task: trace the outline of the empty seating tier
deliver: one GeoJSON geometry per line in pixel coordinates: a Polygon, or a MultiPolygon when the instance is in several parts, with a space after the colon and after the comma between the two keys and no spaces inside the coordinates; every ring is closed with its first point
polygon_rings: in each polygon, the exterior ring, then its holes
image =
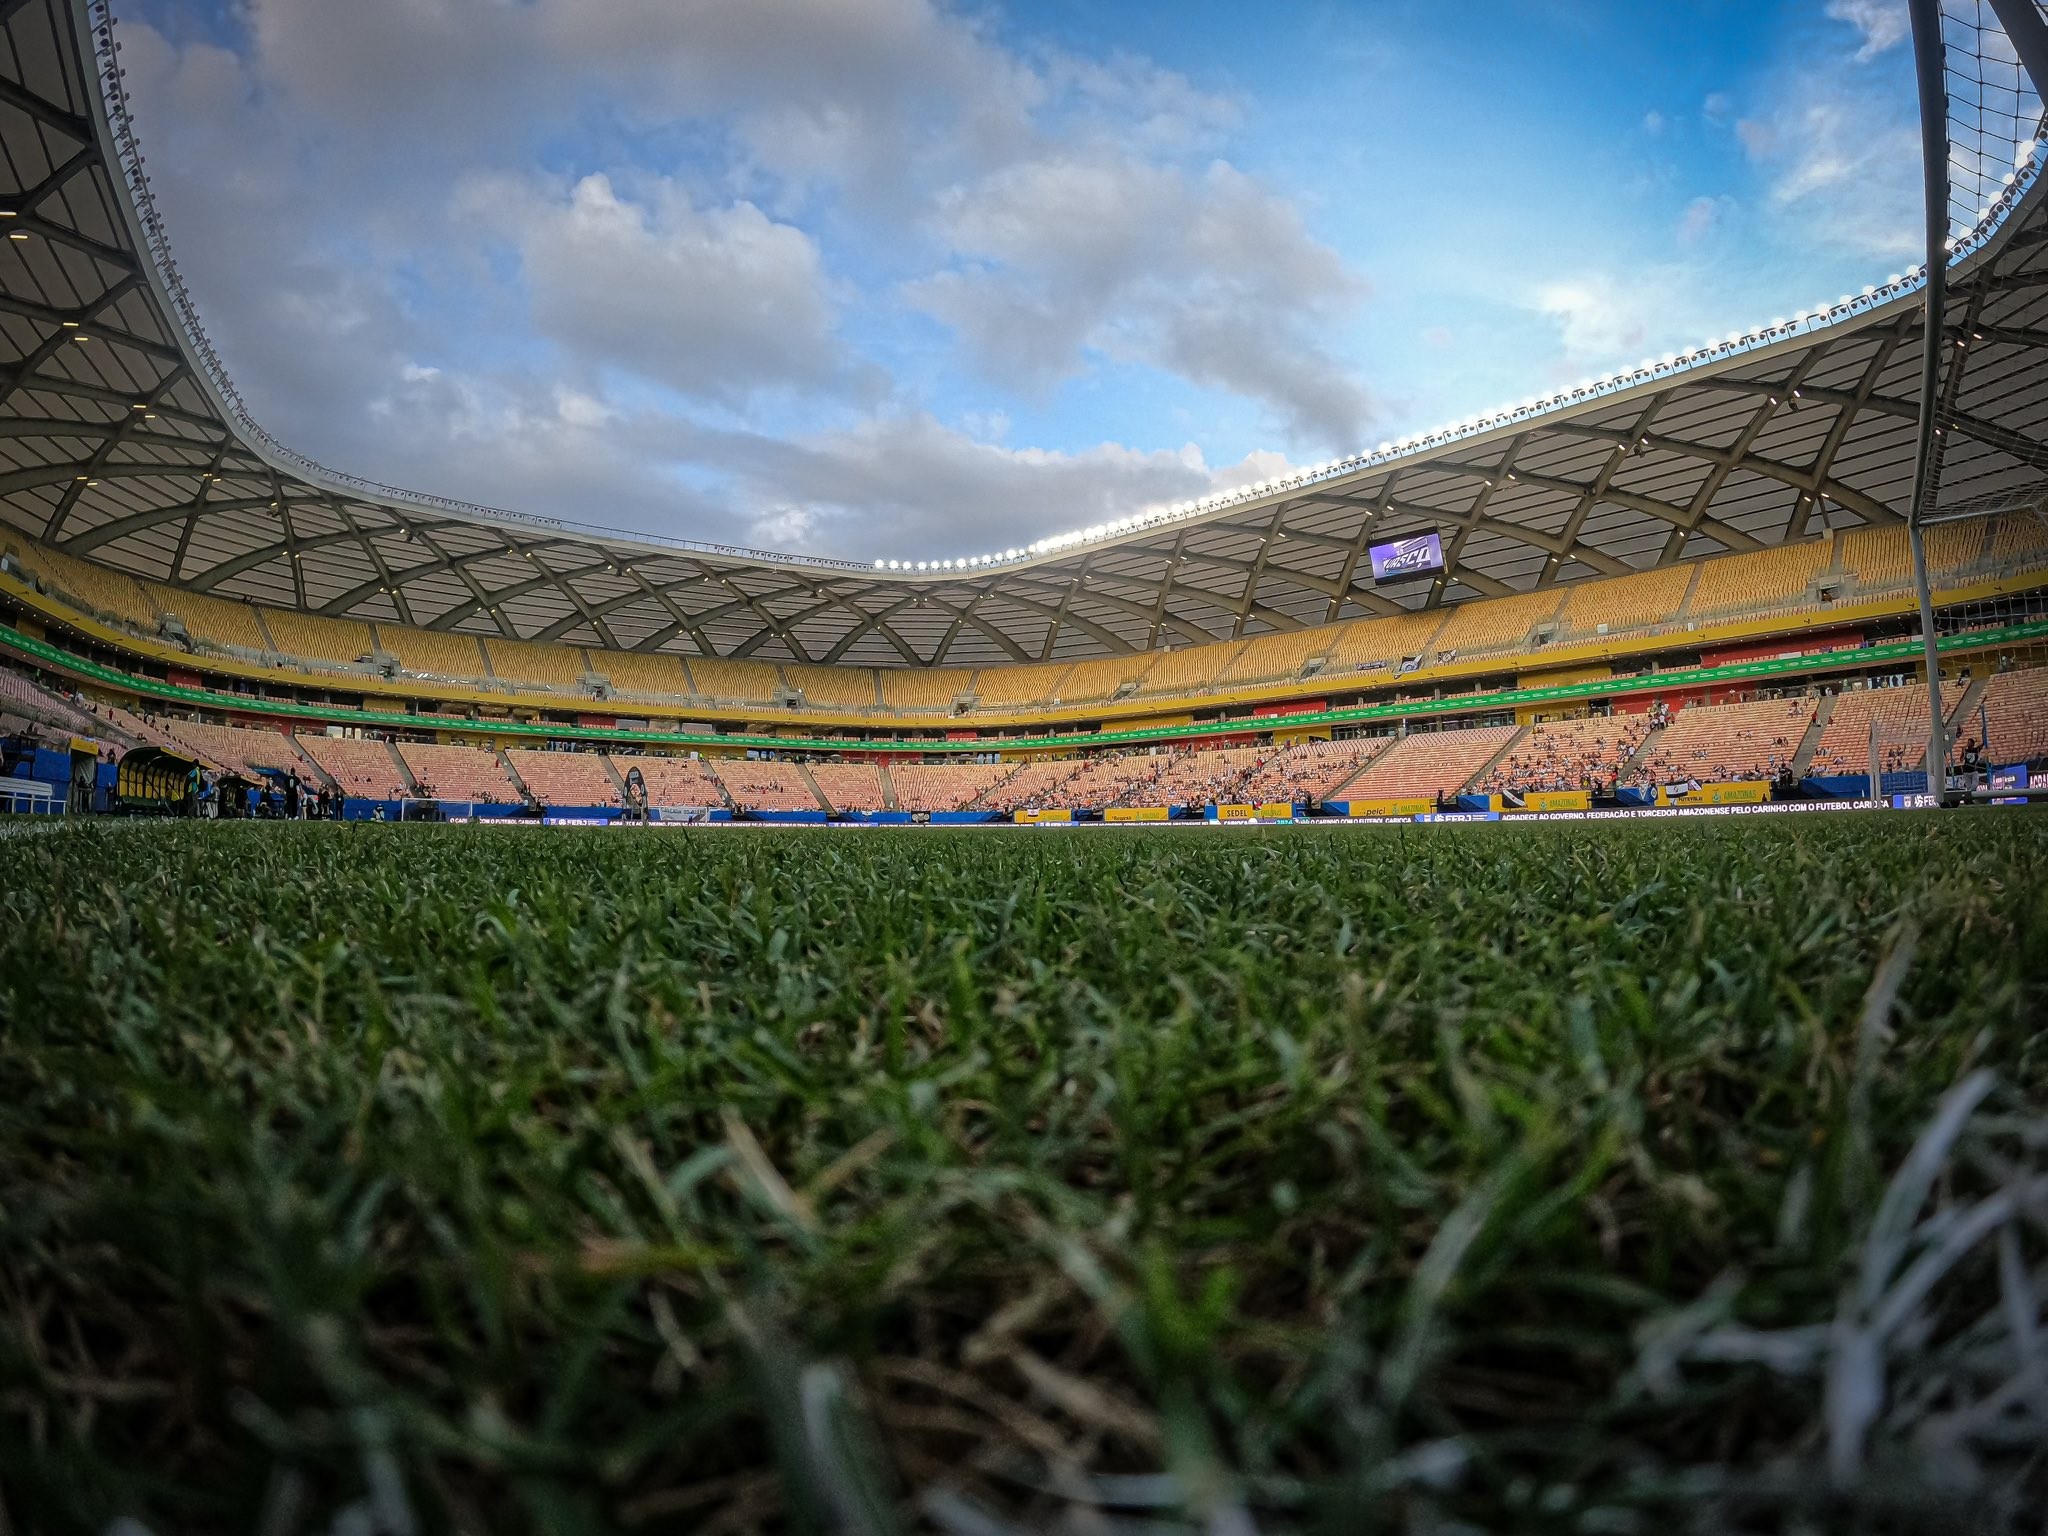
{"type": "Polygon", "coordinates": [[[1566,596],[1554,588],[1479,602],[1462,603],[1453,607],[1441,633],[1432,644],[1433,657],[1477,655],[1524,648],[1533,627],[1555,615],[1566,596]]]}
{"type": "Polygon", "coordinates": [[[839,812],[869,812],[887,809],[880,773],[872,763],[820,763],[811,766],[811,776],[829,806],[839,812]]]}
{"type": "Polygon", "coordinates": [[[369,626],[357,620],[331,619],[282,609],[269,609],[263,618],[279,654],[314,661],[354,663],[367,657],[376,649],[369,626]]]}
{"type": "Polygon", "coordinates": [[[402,744],[400,751],[419,786],[420,796],[461,802],[516,803],[520,797],[492,751],[475,747],[441,744],[402,744]]]}
{"type": "Polygon", "coordinates": [[[164,616],[176,616],[191,641],[262,654],[270,650],[254,609],[248,604],[211,597],[205,594],[151,583],[146,586],[147,595],[164,616]]]}
{"type": "Polygon", "coordinates": [[[1074,668],[1071,662],[982,668],[975,677],[975,689],[981,710],[1045,707],[1061,694],[1061,682],[1074,668]]]}
{"type": "Polygon", "coordinates": [[[265,768],[282,770],[304,781],[314,776],[292,744],[292,738],[276,730],[244,728],[165,717],[158,722],[167,735],[246,777],[254,778],[265,768]]]}
{"type": "MultiPolygon", "coordinates": [[[[1924,767],[1931,722],[1926,685],[1917,682],[1900,687],[1851,689],[1837,697],[1807,770],[1814,776],[1867,775],[1871,770],[1871,734],[1874,726],[1878,734],[1879,772],[1892,772],[1924,767]]],[[[1941,685],[1944,717],[1953,712],[1968,686],[1958,680],[1945,680],[1941,685]]]]}
{"type": "Polygon", "coordinates": [[[619,792],[601,754],[595,752],[510,749],[504,754],[524,786],[546,806],[614,806],[620,803],[619,792]]]}
{"type": "Polygon", "coordinates": [[[1392,673],[1404,659],[1423,655],[1434,635],[1445,625],[1448,616],[1439,610],[1415,614],[1358,621],[1339,627],[1333,640],[1330,659],[1320,676],[1337,677],[1360,671],[1392,673]]]}
{"type": "Polygon", "coordinates": [[[408,793],[403,777],[385,742],[323,735],[302,735],[298,741],[348,795],[387,799],[398,798],[408,793]]]}
{"type": "Polygon", "coordinates": [[[821,809],[818,800],[804,780],[799,765],[792,763],[735,759],[718,759],[711,766],[734,804],[741,809],[760,811],[816,811],[821,809]]]}
{"type": "Polygon", "coordinates": [[[1466,729],[1412,733],[1396,742],[1345,788],[1345,796],[1352,800],[1392,798],[1434,798],[1460,791],[1519,730],[1514,724],[1466,729]]]}
{"type": "Polygon", "coordinates": [[[788,685],[803,694],[806,705],[812,708],[851,711],[873,711],[877,706],[875,671],[867,668],[787,664],[782,671],[788,685]]]}
{"type": "Polygon", "coordinates": [[[701,697],[742,704],[752,703],[769,704],[781,682],[779,671],[773,663],[694,656],[683,658],[695,685],[695,690],[701,697]]]}
{"type": "Polygon", "coordinates": [[[615,692],[650,697],[677,698],[691,693],[689,681],[678,658],[671,654],[604,651],[595,651],[590,658],[594,671],[608,679],[615,692]]]}
{"type": "Polygon", "coordinates": [[[132,577],[86,560],[77,559],[23,540],[22,563],[41,578],[46,587],[53,587],[86,610],[116,621],[127,622],[150,634],[157,629],[157,614],[143,586],[132,577]]]}
{"type": "Polygon", "coordinates": [[[492,638],[484,642],[494,676],[503,680],[565,690],[575,690],[585,669],[581,651],[571,646],[492,638]]]}
{"type": "Polygon", "coordinates": [[[1676,565],[1625,577],[1580,582],[1572,586],[1560,619],[1561,633],[1580,638],[1600,633],[1604,625],[1608,634],[1673,622],[1692,578],[1693,566],[1676,565]]]}
{"type": "MultiPolygon", "coordinates": [[[[1144,669],[1137,691],[1145,695],[1164,694],[1178,695],[1197,694],[1215,689],[1220,676],[1237,658],[1244,647],[1242,641],[1192,646],[1159,654],[1151,666],[1144,669]]],[[[1135,658],[1126,665],[1136,669],[1142,658],[1135,658]]]]}
{"type": "Polygon", "coordinates": [[[1075,665],[1057,688],[1057,703],[1072,704],[1097,702],[1113,698],[1127,683],[1138,684],[1140,690],[1149,687],[1151,672],[1159,658],[1155,653],[1081,661],[1075,665]]]}
{"type": "Polygon", "coordinates": [[[1793,761],[1815,712],[1815,700],[1798,696],[1718,705],[1694,705],[1679,712],[1649,749],[1626,781],[1646,787],[1685,781],[1716,782],[1765,780],[1793,761]]]}
{"type": "Polygon", "coordinates": [[[1616,782],[1624,765],[1636,753],[1651,727],[1647,713],[1575,719],[1535,724],[1474,787],[1476,793],[1591,789],[1616,782]]]}
{"type": "Polygon", "coordinates": [[[1769,549],[1734,558],[1710,559],[1703,565],[1687,611],[1690,618],[1696,619],[1745,610],[1758,612],[1806,607],[1813,580],[1827,568],[1835,552],[1831,541],[1820,539],[1769,549]]]}
{"type": "Polygon", "coordinates": [[[929,812],[962,810],[1012,773],[1011,764],[934,764],[904,763],[891,765],[889,771],[900,810],[929,812]]]}
{"type": "Polygon", "coordinates": [[[974,674],[970,668],[884,668],[880,673],[882,707],[888,711],[906,713],[950,713],[957,697],[970,692],[974,674]]]}
{"type": "Polygon", "coordinates": [[[403,670],[416,674],[465,680],[480,679],[485,673],[482,651],[477,636],[425,630],[390,624],[380,624],[377,631],[383,649],[395,657],[403,670]]]}
{"type": "Polygon", "coordinates": [[[1995,674],[1988,682],[1979,711],[1957,723],[1963,737],[1983,736],[1982,745],[1988,761],[1997,766],[2036,762],[2048,757],[2048,667],[1995,674]]]}
{"type": "Polygon", "coordinates": [[[1313,657],[1329,655],[1337,633],[1330,627],[1319,626],[1285,633],[1259,636],[1247,641],[1234,660],[1219,671],[1219,677],[1225,684],[1249,684],[1292,680],[1299,675],[1304,665],[1313,657]]]}

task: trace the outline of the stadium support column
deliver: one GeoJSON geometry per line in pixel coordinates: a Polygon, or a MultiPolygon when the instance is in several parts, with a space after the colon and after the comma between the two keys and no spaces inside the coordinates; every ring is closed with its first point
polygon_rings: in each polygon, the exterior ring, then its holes
{"type": "Polygon", "coordinates": [[[1932,508],[1937,459],[1934,452],[1941,364],[1943,355],[1949,197],[1947,111],[1940,0],[1908,0],[1917,74],[1923,155],[1926,249],[1922,378],[1912,496],[1906,519],[1923,637],[1930,715],[1926,762],[1928,793],[1939,801],[1945,790],[1946,739],[1939,685],[1939,659],[1922,525],[1932,508]]]}

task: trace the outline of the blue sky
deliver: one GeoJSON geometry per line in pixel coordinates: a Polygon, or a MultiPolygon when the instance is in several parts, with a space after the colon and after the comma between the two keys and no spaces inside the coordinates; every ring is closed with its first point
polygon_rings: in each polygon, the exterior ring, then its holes
{"type": "Polygon", "coordinates": [[[1828,300],[1909,264],[1917,221],[1911,69],[1901,0],[1278,4],[1048,3],[968,6],[905,0],[123,0],[123,58],[158,198],[207,325],[263,424],[322,461],[399,484],[608,526],[861,558],[974,554],[1332,457],[1828,300]]]}

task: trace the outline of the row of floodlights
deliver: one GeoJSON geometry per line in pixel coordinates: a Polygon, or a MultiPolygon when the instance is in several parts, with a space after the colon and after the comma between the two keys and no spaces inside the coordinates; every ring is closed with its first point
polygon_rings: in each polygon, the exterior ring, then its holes
{"type": "MultiPolygon", "coordinates": [[[[874,570],[923,573],[979,570],[1020,561],[1186,519],[1376,466],[1396,457],[1522,421],[1539,414],[1647,382],[1681,369],[1821,327],[1914,290],[1926,281],[1924,263],[1830,302],[1823,301],[1791,317],[1775,319],[1766,327],[1713,339],[1693,349],[1646,359],[1634,367],[1442,427],[1379,444],[1375,450],[1305,468],[1287,476],[1260,480],[1243,487],[1153,509],[1037,540],[1026,546],[981,555],[937,560],[874,560],[874,570]]],[[[2042,147],[2038,141],[2021,145],[2017,161],[2024,167],[2042,147]]],[[[2018,172],[2006,175],[2003,186],[2009,190],[2018,180],[2018,172]]],[[[1959,241],[1951,236],[1946,245],[1952,253],[1959,241]]]]}

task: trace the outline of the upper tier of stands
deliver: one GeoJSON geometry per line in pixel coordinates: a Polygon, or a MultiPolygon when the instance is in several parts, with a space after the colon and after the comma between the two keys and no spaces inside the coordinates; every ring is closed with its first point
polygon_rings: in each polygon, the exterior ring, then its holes
{"type": "Polygon", "coordinates": [[[1630,777],[1638,784],[1653,785],[1696,780],[1703,782],[1767,779],[1794,759],[1815,713],[1815,700],[1795,697],[1715,705],[1696,705],[1682,710],[1649,746],[1630,777]]]}
{"type": "MultiPolygon", "coordinates": [[[[1413,658],[1421,665],[1520,653],[1539,632],[1554,642],[1579,642],[1693,626],[1824,612],[1823,591],[1839,603],[1909,592],[1911,569],[1904,526],[1892,525],[1819,536],[1788,545],[1414,612],[1111,658],[935,671],[819,666],[763,660],[615,652],[300,614],[147,582],[37,544],[12,530],[0,530],[0,546],[62,600],[150,639],[164,637],[166,614],[175,614],[194,647],[323,669],[382,654],[410,673],[476,686],[549,691],[586,700],[595,677],[607,678],[618,695],[676,707],[770,708],[793,689],[810,708],[854,715],[949,715],[962,694],[976,697],[975,713],[994,714],[1101,703],[1123,695],[1159,701],[1288,683],[1306,673],[1318,683],[1359,686],[1413,658]]],[[[1934,579],[1950,587],[2048,568],[2048,521],[2024,513],[1937,526],[1927,534],[1934,579]]]]}

